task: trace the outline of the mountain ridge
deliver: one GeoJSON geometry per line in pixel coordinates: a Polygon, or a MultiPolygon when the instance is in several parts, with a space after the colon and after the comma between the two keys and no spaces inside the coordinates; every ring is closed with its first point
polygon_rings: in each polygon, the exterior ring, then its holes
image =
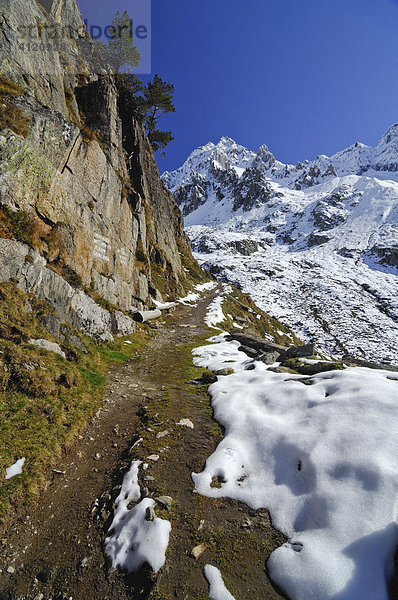
{"type": "Polygon", "coordinates": [[[320,339],[325,349],[339,355],[353,355],[357,358],[396,363],[398,359],[393,338],[398,332],[397,325],[398,219],[398,124],[393,124],[373,147],[356,143],[330,157],[320,155],[313,161],[288,165],[278,162],[265,144],[255,153],[224,137],[216,144],[210,143],[193,151],[180,169],[162,174],[163,182],[173,194],[184,215],[186,227],[198,260],[214,274],[239,286],[253,297],[260,306],[295,329],[296,333],[309,339],[320,339]],[[331,313],[330,303],[340,313],[341,319],[331,313]]]}

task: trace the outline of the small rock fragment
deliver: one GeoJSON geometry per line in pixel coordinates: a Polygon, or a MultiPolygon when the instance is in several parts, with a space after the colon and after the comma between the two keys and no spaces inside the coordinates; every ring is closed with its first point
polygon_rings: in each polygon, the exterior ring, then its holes
{"type": "Polygon", "coordinates": [[[14,567],[10,566],[7,569],[7,573],[12,574],[14,574],[15,570],[14,567]]]}
{"type": "Polygon", "coordinates": [[[194,426],[191,420],[187,419],[182,419],[176,424],[179,425],[184,426],[193,429],[194,427],[194,426]]]}
{"type": "Polygon", "coordinates": [[[156,455],[155,454],[148,456],[147,459],[148,460],[155,462],[159,460],[159,455],[156,455]]]}
{"type": "Polygon", "coordinates": [[[160,439],[164,437],[165,437],[171,433],[171,431],[169,430],[165,430],[161,432],[160,432],[156,435],[156,439],[160,439]]]}
{"type": "Polygon", "coordinates": [[[91,559],[91,557],[84,557],[81,561],[79,566],[83,568],[87,566],[91,559]]]}
{"type": "Polygon", "coordinates": [[[31,305],[27,300],[23,308],[25,313],[29,314],[30,313],[34,310],[33,309],[31,305]]]}
{"type": "Polygon", "coordinates": [[[130,449],[130,451],[139,445],[143,440],[143,438],[140,438],[136,440],[133,444],[130,449]]]}
{"type": "Polygon", "coordinates": [[[154,520],[156,517],[153,506],[148,506],[146,510],[145,517],[146,520],[149,521],[154,521],[154,520]]]}
{"type": "Polygon", "coordinates": [[[192,549],[191,554],[196,560],[204,553],[206,549],[206,545],[203,543],[202,543],[192,549]]]}
{"type": "Polygon", "coordinates": [[[169,511],[171,510],[172,502],[173,504],[173,499],[169,496],[161,496],[155,498],[156,502],[157,502],[169,511]]]}

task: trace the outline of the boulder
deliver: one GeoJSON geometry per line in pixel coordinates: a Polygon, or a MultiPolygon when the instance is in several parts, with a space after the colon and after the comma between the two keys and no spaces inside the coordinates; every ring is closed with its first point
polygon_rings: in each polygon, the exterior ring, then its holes
{"type": "Polygon", "coordinates": [[[330,240],[329,236],[325,234],[316,233],[312,232],[308,237],[307,243],[308,247],[312,247],[318,245],[320,245],[326,243],[330,240]]]}
{"type": "Polygon", "coordinates": [[[227,242],[226,246],[232,249],[240,254],[244,256],[249,256],[254,253],[258,251],[258,243],[254,240],[244,239],[239,240],[235,240],[227,242]]]}
{"type": "Polygon", "coordinates": [[[287,349],[286,347],[268,341],[259,337],[240,333],[235,333],[235,331],[226,336],[226,340],[230,341],[234,340],[237,341],[244,347],[256,350],[260,354],[270,352],[277,352],[282,355],[287,349]]]}
{"type": "Polygon", "coordinates": [[[284,358],[286,359],[290,358],[309,357],[314,356],[316,349],[314,343],[308,343],[303,345],[297,346],[293,346],[287,349],[284,353],[284,358]]]}
{"type": "Polygon", "coordinates": [[[57,354],[61,356],[62,356],[62,358],[66,359],[66,355],[58,344],[44,339],[30,339],[29,344],[36,346],[43,349],[57,354]]]}

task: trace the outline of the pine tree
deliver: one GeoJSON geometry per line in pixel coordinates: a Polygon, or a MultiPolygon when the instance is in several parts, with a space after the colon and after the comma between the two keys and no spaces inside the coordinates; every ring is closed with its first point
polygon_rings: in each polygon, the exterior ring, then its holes
{"type": "Polygon", "coordinates": [[[134,45],[132,21],[130,16],[126,10],[122,16],[118,10],[112,21],[110,32],[112,36],[107,45],[98,40],[94,40],[94,50],[93,57],[94,63],[103,65],[110,64],[113,69],[118,73],[122,71],[126,73],[132,73],[139,63],[140,59],[140,53],[137,47],[134,45]]]}
{"type": "Polygon", "coordinates": [[[140,54],[133,41],[133,34],[132,21],[127,11],[125,11],[122,16],[118,10],[112,21],[112,31],[114,35],[113,39],[110,39],[108,45],[110,58],[110,62],[118,73],[123,66],[126,72],[130,72],[138,66],[140,59],[140,54]]]}
{"type": "Polygon", "coordinates": [[[164,115],[171,112],[175,112],[175,107],[173,103],[174,93],[174,88],[173,84],[163,80],[156,74],[154,79],[147,84],[143,90],[143,96],[141,102],[142,109],[145,115],[145,123],[148,137],[155,151],[163,149],[174,139],[171,134],[171,131],[162,131],[157,128],[159,118],[164,115]]]}

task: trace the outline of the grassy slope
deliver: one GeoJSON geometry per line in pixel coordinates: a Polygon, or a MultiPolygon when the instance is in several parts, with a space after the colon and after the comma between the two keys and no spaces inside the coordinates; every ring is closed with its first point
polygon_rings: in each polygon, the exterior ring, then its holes
{"type": "Polygon", "coordinates": [[[43,482],[46,471],[51,466],[64,445],[70,444],[100,406],[106,381],[108,365],[122,363],[138,357],[138,353],[147,336],[142,329],[137,329],[136,333],[128,338],[118,338],[113,343],[97,345],[94,340],[71,329],[72,333],[78,337],[87,349],[87,353],[54,338],[43,328],[41,321],[45,315],[55,315],[54,311],[47,303],[20,291],[14,282],[0,284],[0,516],[6,511],[12,498],[35,492],[43,482]],[[29,344],[31,338],[42,338],[59,343],[67,356],[66,360],[56,354],[38,348],[29,344]],[[22,475],[5,481],[5,469],[16,460],[24,456],[26,460],[22,475]],[[28,313],[25,307],[28,301],[32,310],[28,313]],[[124,344],[125,339],[130,339],[133,344],[124,344]]]}

